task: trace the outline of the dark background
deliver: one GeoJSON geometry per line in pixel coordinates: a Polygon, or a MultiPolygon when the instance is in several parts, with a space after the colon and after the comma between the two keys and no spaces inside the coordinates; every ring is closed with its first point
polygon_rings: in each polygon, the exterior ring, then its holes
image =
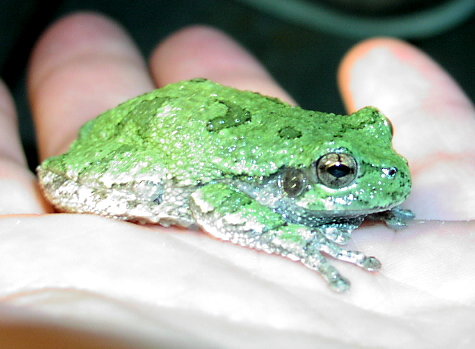
{"type": "MultiPolygon", "coordinates": [[[[347,19],[348,26],[343,25],[333,28],[314,26],[292,17],[290,9],[278,14],[279,0],[274,0],[272,9],[268,10],[241,0],[145,0],[141,1],[121,0],[114,1],[100,0],[42,0],[0,0],[0,74],[12,92],[17,104],[23,143],[32,167],[36,164],[36,153],[33,127],[26,97],[25,79],[27,64],[32,47],[40,34],[53,20],[72,12],[82,10],[99,11],[115,19],[124,25],[138,44],[145,56],[149,55],[155,44],[174,31],[189,24],[200,23],[212,25],[226,31],[257,56],[274,76],[304,108],[340,113],[344,112],[336,84],[336,71],[342,56],[363,37],[391,34],[384,31],[384,23],[409,17],[424,20],[424,13],[458,2],[469,4],[466,0],[318,0],[300,0],[332,12],[347,19]],[[360,20],[376,20],[383,28],[361,34],[351,30],[350,23],[360,20]]],[[[399,27],[405,31],[400,36],[426,52],[442,65],[458,82],[472,99],[475,94],[474,68],[475,56],[475,25],[474,6],[466,5],[466,9],[460,9],[446,16],[456,17],[448,24],[443,20],[435,18],[425,31],[411,30],[408,25],[403,24],[399,27]]],[[[293,0],[285,0],[287,6],[294,4],[293,0]]],[[[256,0],[254,4],[265,2],[256,0]]]]}

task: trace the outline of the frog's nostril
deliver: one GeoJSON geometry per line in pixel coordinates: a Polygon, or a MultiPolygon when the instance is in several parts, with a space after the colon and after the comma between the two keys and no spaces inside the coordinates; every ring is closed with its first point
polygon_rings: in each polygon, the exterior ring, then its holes
{"type": "Polygon", "coordinates": [[[395,167],[392,167],[388,168],[383,168],[382,171],[385,177],[392,179],[393,178],[397,175],[398,171],[399,170],[395,167]]]}

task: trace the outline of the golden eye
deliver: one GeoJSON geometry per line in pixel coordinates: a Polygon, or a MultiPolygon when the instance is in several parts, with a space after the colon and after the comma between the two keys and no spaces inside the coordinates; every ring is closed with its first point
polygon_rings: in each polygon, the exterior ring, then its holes
{"type": "Polygon", "coordinates": [[[325,186],[332,188],[341,188],[350,185],[355,179],[357,175],[357,163],[353,156],[345,153],[340,153],[332,152],[321,157],[316,164],[316,173],[319,180],[325,186]]]}
{"type": "Polygon", "coordinates": [[[305,187],[306,181],[304,174],[300,170],[296,169],[286,169],[281,179],[281,186],[288,196],[292,197],[296,197],[302,192],[305,187]]]}

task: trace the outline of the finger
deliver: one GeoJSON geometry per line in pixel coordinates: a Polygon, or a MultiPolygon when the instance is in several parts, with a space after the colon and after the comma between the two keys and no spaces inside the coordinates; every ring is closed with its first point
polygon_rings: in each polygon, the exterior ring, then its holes
{"type": "MultiPolygon", "coordinates": [[[[63,319],[59,319],[55,316],[49,316],[41,313],[41,311],[31,309],[31,304],[26,304],[23,298],[17,306],[10,306],[0,305],[0,338],[0,347],[3,349],[17,349],[32,348],[32,343],[36,343],[34,347],[47,349],[58,348],[69,348],[80,349],[103,348],[126,349],[147,347],[146,343],[131,339],[119,334],[114,337],[110,335],[105,327],[98,331],[97,325],[87,331],[79,322],[63,319]]],[[[45,303],[52,299],[42,294],[38,297],[44,298],[40,301],[45,303]]],[[[97,301],[91,305],[100,307],[100,305],[105,306],[104,302],[97,301]]],[[[64,296],[69,299],[72,296],[66,293],[64,296]]]]}
{"type": "Polygon", "coordinates": [[[426,159],[428,154],[433,153],[434,133],[439,134],[439,149],[449,149],[456,152],[466,148],[453,138],[474,132],[473,108],[470,102],[453,80],[433,61],[423,53],[404,42],[392,39],[373,39],[356,46],[346,57],[342,63],[339,76],[339,81],[345,102],[349,110],[355,110],[368,105],[375,105],[388,115],[394,123],[399,134],[395,140],[399,149],[415,160],[426,159]],[[430,146],[421,149],[421,141],[430,146]]]}
{"type": "Polygon", "coordinates": [[[34,177],[27,168],[25,159],[20,142],[16,115],[13,101],[5,86],[0,79],[0,214],[35,213],[39,213],[43,212],[43,203],[38,194],[34,177]]]}
{"type": "Polygon", "coordinates": [[[96,14],[82,13],[66,17],[54,24],[42,37],[34,50],[29,77],[29,92],[37,129],[41,158],[62,152],[76,136],[79,127],[86,121],[130,98],[152,89],[153,85],[147,72],[146,66],[138,51],[127,34],[123,31],[119,25],[104,17],[96,14]]]}
{"type": "Polygon", "coordinates": [[[283,89],[279,87],[275,81],[260,63],[242,47],[221,31],[205,26],[193,26],[181,30],[173,34],[157,47],[151,58],[151,67],[154,78],[159,86],[182,80],[200,77],[208,78],[222,84],[245,90],[259,91],[264,94],[276,97],[291,103],[295,103],[283,89]]]}
{"type": "Polygon", "coordinates": [[[407,203],[416,208],[419,218],[456,219],[469,219],[475,216],[475,144],[472,140],[475,130],[475,123],[473,106],[455,82],[433,61],[423,53],[406,43],[392,39],[371,39],[355,47],[344,59],[340,70],[339,81],[345,102],[349,110],[355,110],[367,105],[374,105],[390,118],[395,127],[394,145],[399,152],[408,158],[414,177],[413,193],[407,203]]]}
{"type": "Polygon", "coordinates": [[[13,101],[4,83],[0,79],[0,156],[3,162],[7,160],[18,165],[23,166],[27,165],[25,159],[20,142],[16,114],[13,101]]]}

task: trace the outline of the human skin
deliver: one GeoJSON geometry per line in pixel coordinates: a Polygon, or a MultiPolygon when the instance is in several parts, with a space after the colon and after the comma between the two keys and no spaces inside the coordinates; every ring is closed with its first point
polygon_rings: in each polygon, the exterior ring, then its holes
{"type": "MultiPolygon", "coordinates": [[[[475,341],[472,325],[475,320],[475,144],[475,114],[472,104],[452,79],[427,56],[404,42],[383,38],[366,41],[353,48],[343,60],[338,76],[344,101],[349,113],[367,105],[377,106],[393,122],[395,149],[409,160],[413,178],[413,192],[404,206],[414,211],[418,217],[407,229],[395,232],[380,224],[366,225],[354,232],[351,246],[379,257],[384,267],[379,273],[369,273],[341,262],[333,262],[352,282],[352,290],[345,294],[334,294],[315,273],[294,262],[212,239],[201,233],[169,228],[141,226],[88,215],[55,214],[38,191],[34,175],[29,172],[20,146],[13,103],[4,85],[0,85],[0,320],[0,331],[32,320],[40,329],[62,326],[111,336],[132,347],[165,345],[236,347],[314,347],[319,344],[329,347],[442,347],[450,345],[468,346],[475,341]]],[[[99,15],[83,13],[69,16],[55,23],[42,37],[33,52],[28,81],[31,103],[36,125],[41,159],[64,152],[84,122],[125,100],[155,88],[184,79],[203,77],[238,88],[257,91],[295,103],[252,56],[221,32],[208,27],[190,27],[177,32],[158,46],[149,61],[150,70],[127,34],[115,23],[99,15]]],[[[14,344],[31,339],[25,332],[14,344]]]]}

